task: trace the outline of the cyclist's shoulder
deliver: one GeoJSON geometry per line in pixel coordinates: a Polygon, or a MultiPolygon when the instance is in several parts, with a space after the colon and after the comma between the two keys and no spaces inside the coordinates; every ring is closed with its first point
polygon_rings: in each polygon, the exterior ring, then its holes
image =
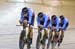
{"type": "Polygon", "coordinates": [[[43,14],[45,15],[43,16],[46,20],[47,19],[49,18],[47,14],[43,14]]]}
{"type": "Polygon", "coordinates": [[[60,21],[60,18],[58,17],[57,16],[56,21],[60,21]]]}
{"type": "Polygon", "coordinates": [[[29,12],[33,12],[33,9],[29,8],[29,12]]]}
{"type": "Polygon", "coordinates": [[[68,22],[68,19],[66,18],[64,18],[64,21],[68,22]]]}

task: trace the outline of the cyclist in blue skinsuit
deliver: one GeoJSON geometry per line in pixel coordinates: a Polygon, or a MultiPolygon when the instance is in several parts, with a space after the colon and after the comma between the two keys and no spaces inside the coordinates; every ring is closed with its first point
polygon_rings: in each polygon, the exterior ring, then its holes
{"type": "Polygon", "coordinates": [[[22,10],[20,19],[19,23],[20,22],[21,25],[25,19],[27,20],[29,25],[34,26],[34,20],[35,16],[33,10],[30,8],[24,7],[22,10]]]}
{"type": "Polygon", "coordinates": [[[46,34],[45,33],[46,37],[47,40],[48,37],[47,28],[50,22],[50,20],[48,16],[42,12],[39,12],[37,18],[38,31],[38,33],[39,33],[41,29],[39,28],[43,28],[44,29],[46,34]]]}
{"type": "Polygon", "coordinates": [[[62,15],[60,17],[60,26],[63,31],[65,31],[67,28],[69,24],[68,19],[62,15]]]}
{"type": "Polygon", "coordinates": [[[58,31],[59,30],[59,26],[60,20],[56,15],[53,15],[51,18],[50,23],[50,27],[52,30],[54,26],[54,30],[55,29],[58,31]]]}
{"type": "MultiPolygon", "coordinates": [[[[30,34],[30,40],[31,38],[30,42],[31,40],[30,45],[32,44],[32,40],[33,32],[34,20],[35,16],[33,10],[30,8],[24,7],[22,10],[20,20],[19,21],[21,25],[24,21],[25,19],[29,25],[30,30],[29,28],[30,34]]],[[[24,30],[24,25],[23,28],[24,30]]]]}
{"type": "MultiPolygon", "coordinates": [[[[62,31],[61,34],[62,32],[61,36],[62,34],[60,41],[61,44],[64,36],[64,30],[65,32],[69,24],[68,19],[62,15],[58,18],[60,18],[60,28],[61,30],[59,31],[62,31]]],[[[59,45],[60,47],[60,44],[59,45]]]]}
{"type": "Polygon", "coordinates": [[[37,18],[37,22],[38,26],[45,28],[47,28],[48,24],[49,24],[50,20],[48,16],[42,12],[39,12],[37,18]]]}
{"type": "MultiPolygon", "coordinates": [[[[52,15],[51,17],[49,26],[48,26],[50,29],[51,30],[50,33],[52,33],[52,30],[55,30],[57,34],[59,30],[59,26],[60,20],[56,15],[52,15]]],[[[50,41],[52,36],[49,34],[48,44],[47,45],[47,49],[49,49],[50,41]]]]}

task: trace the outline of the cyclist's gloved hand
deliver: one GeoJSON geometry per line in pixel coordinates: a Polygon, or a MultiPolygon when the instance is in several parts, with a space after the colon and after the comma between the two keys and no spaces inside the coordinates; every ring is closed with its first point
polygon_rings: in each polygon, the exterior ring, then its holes
{"type": "Polygon", "coordinates": [[[22,24],[22,20],[19,20],[19,23],[22,24]]]}
{"type": "Polygon", "coordinates": [[[59,31],[59,28],[53,27],[52,26],[52,30],[59,31]]]}
{"type": "Polygon", "coordinates": [[[51,27],[49,26],[46,28],[51,29],[51,27]]]}
{"type": "Polygon", "coordinates": [[[26,20],[22,21],[25,23],[28,23],[28,21],[26,20]]]}
{"type": "Polygon", "coordinates": [[[55,30],[57,28],[55,27],[51,27],[52,30],[55,30]]]}
{"type": "Polygon", "coordinates": [[[60,29],[56,29],[57,33],[59,30],[60,29]]]}
{"type": "Polygon", "coordinates": [[[49,30],[46,28],[44,28],[44,30],[49,30]]]}
{"type": "Polygon", "coordinates": [[[29,20],[28,23],[29,24],[31,24],[29,20]]]}
{"type": "Polygon", "coordinates": [[[62,27],[59,27],[59,29],[62,29],[62,27]]]}
{"type": "Polygon", "coordinates": [[[31,28],[34,28],[32,27],[34,26],[30,25],[31,28]]]}
{"type": "Polygon", "coordinates": [[[43,28],[43,25],[40,25],[41,28],[43,28]]]}
{"type": "Polygon", "coordinates": [[[29,24],[26,25],[29,26],[29,24]]]}

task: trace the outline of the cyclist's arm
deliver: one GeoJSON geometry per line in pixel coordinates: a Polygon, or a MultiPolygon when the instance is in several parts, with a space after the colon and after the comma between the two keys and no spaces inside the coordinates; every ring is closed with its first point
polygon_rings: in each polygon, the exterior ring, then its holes
{"type": "Polygon", "coordinates": [[[23,13],[21,12],[21,13],[20,21],[24,21],[23,20],[24,16],[23,18],[23,13]]]}
{"type": "Polygon", "coordinates": [[[57,24],[56,25],[57,32],[59,30],[59,26],[60,20],[59,17],[56,21],[57,24]]]}
{"type": "Polygon", "coordinates": [[[33,13],[30,9],[29,11],[29,19],[28,23],[31,24],[32,17],[33,15],[33,13]]]}
{"type": "Polygon", "coordinates": [[[40,25],[40,21],[38,17],[37,18],[37,25],[39,26],[40,25]]]}
{"type": "Polygon", "coordinates": [[[48,18],[45,14],[44,19],[45,17],[44,28],[46,26],[48,19],[48,18]]]}
{"type": "Polygon", "coordinates": [[[65,21],[64,19],[64,24],[62,28],[63,30],[65,27],[67,22],[68,22],[67,18],[65,21]]]}
{"type": "Polygon", "coordinates": [[[49,23],[51,29],[52,25],[52,20],[50,20],[50,25],[49,23]]]}

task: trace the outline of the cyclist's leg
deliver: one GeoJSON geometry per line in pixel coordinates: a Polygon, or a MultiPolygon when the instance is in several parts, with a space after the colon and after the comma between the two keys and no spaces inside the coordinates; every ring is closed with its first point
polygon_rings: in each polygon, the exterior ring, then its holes
{"type": "Polygon", "coordinates": [[[31,39],[33,36],[33,29],[30,25],[29,29],[29,33],[31,39]]]}
{"type": "Polygon", "coordinates": [[[64,36],[64,32],[67,28],[69,24],[68,22],[63,30],[61,30],[61,43],[62,43],[64,36]]]}
{"type": "Polygon", "coordinates": [[[33,34],[33,30],[32,26],[34,26],[34,22],[35,16],[33,12],[31,23],[29,27],[29,28],[30,40],[30,42],[31,40],[30,45],[32,44],[33,34]]]}
{"type": "Polygon", "coordinates": [[[46,41],[46,40],[48,37],[47,30],[44,30],[43,34],[44,32],[44,34],[42,38],[41,44],[42,43],[44,46],[46,41]]]}
{"type": "Polygon", "coordinates": [[[59,37],[58,46],[59,48],[62,41],[62,37],[63,33],[61,29],[59,32],[59,37]],[[61,36],[60,34],[61,32],[61,36]]]}
{"type": "Polygon", "coordinates": [[[50,31],[48,41],[47,45],[47,49],[49,49],[50,43],[51,41],[52,43],[51,39],[52,41],[52,31],[50,31]]]}
{"type": "Polygon", "coordinates": [[[45,45],[47,37],[47,30],[44,30],[43,34],[44,33],[43,39],[41,40],[42,48],[43,49],[45,49],[45,45]]]}
{"type": "Polygon", "coordinates": [[[26,31],[22,30],[20,35],[19,44],[19,48],[22,49],[24,48],[25,41],[24,40],[25,32],[26,31]]]}
{"type": "Polygon", "coordinates": [[[60,29],[61,33],[58,43],[58,46],[59,48],[63,40],[64,36],[64,32],[65,31],[61,30],[60,29]]]}
{"type": "Polygon", "coordinates": [[[45,49],[45,44],[43,44],[42,49],[45,49]]]}
{"type": "Polygon", "coordinates": [[[46,40],[48,37],[48,32],[45,28],[44,33],[45,31],[46,40]]]}
{"type": "Polygon", "coordinates": [[[24,49],[25,42],[23,41],[25,40],[20,40],[19,43],[19,47],[20,49],[24,49]]]}
{"type": "Polygon", "coordinates": [[[59,30],[61,31],[61,35],[60,40],[58,45],[59,47],[62,42],[64,37],[64,32],[67,28],[69,24],[68,22],[63,30],[59,30]]]}
{"type": "Polygon", "coordinates": [[[32,30],[31,26],[29,26],[29,34],[28,41],[28,45],[31,47],[33,35],[33,28],[32,30]]]}
{"type": "Polygon", "coordinates": [[[38,34],[36,42],[36,49],[39,49],[40,47],[40,37],[41,39],[40,32],[40,28],[38,26],[38,34]]]}

